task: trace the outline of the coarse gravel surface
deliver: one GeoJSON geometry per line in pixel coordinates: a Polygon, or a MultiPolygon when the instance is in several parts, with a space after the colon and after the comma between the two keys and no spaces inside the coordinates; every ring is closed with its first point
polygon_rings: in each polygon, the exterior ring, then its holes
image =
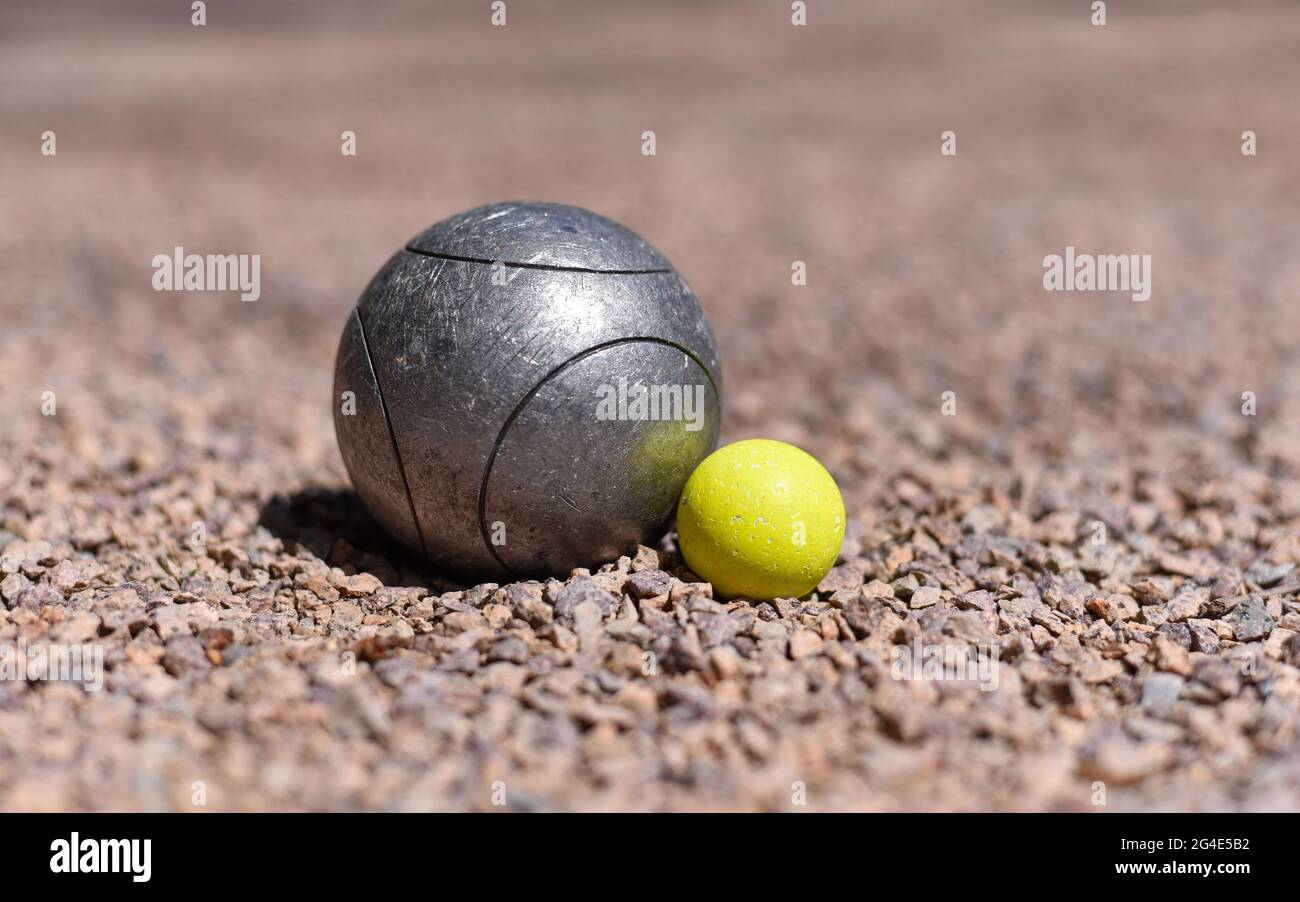
{"type": "Polygon", "coordinates": [[[791,27],[788,2],[627,5],[510,1],[508,26],[491,28],[486,3],[436,11],[423,4],[210,4],[206,27],[188,25],[188,4],[3,5],[1,27],[0,201],[0,647],[90,643],[104,650],[104,688],[0,679],[0,810],[1243,810],[1300,808],[1300,136],[1293,4],[1112,6],[1107,27],[1089,26],[1087,3],[811,3],[807,27],[791,27]],[[724,442],[757,435],[794,442],[822,459],[844,490],[850,526],[839,564],[811,596],[757,604],[716,598],[665,542],[561,580],[458,586],[398,552],[362,511],[341,464],[330,418],[331,365],[343,321],[369,277],[400,244],[446,214],[507,197],[575,202],[630,225],[670,257],[700,297],[720,343],[727,389],[724,442]],[[192,252],[261,254],[262,297],[153,291],[151,260],[179,245],[192,252]],[[1042,259],[1065,250],[1152,255],[1153,295],[1044,291],[1042,259]],[[997,648],[996,682],[896,678],[897,648],[997,648]],[[1258,155],[1241,155],[1242,131],[1258,133],[1258,155]],[[358,155],[340,154],[342,131],[357,133],[358,155]],[[44,130],[57,133],[57,156],[39,154],[44,130]],[[642,131],[656,131],[657,155],[641,155],[642,131]],[[957,133],[957,156],[940,155],[945,130],[957,133]],[[806,263],[807,285],[792,285],[792,262],[806,263]]]}

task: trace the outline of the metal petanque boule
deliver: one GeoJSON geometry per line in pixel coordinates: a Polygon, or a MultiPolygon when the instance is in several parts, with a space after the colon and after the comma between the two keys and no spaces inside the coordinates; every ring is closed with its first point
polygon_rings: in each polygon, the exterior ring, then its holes
{"type": "Polygon", "coordinates": [[[433,225],[396,253],[370,282],[346,323],[335,366],[335,431],[352,482],[369,511],[394,537],[442,570],[472,579],[559,573],[608,561],[636,545],[655,542],[670,525],[678,495],[693,469],[716,446],[721,416],[721,375],[716,345],[699,303],[683,279],[657,250],[624,227],[583,209],[551,203],[502,203],[476,208],[433,225]]]}

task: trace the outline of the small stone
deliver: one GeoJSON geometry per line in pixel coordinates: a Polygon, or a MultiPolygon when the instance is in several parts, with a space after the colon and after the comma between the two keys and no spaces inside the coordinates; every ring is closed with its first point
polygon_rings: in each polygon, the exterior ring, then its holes
{"type": "Polygon", "coordinates": [[[51,637],[55,642],[69,644],[79,644],[88,643],[97,636],[100,625],[100,618],[93,613],[82,611],[74,614],[51,631],[51,637]]]}
{"type": "Polygon", "coordinates": [[[885,566],[888,573],[892,574],[896,573],[901,566],[912,561],[914,556],[912,550],[906,546],[896,545],[889,549],[885,558],[885,566]]]}
{"type": "Polygon", "coordinates": [[[5,545],[4,550],[0,557],[0,573],[11,574],[19,571],[23,564],[28,563],[39,566],[51,565],[55,563],[53,556],[53,546],[47,541],[13,541],[5,545]]]}
{"type": "Polygon", "coordinates": [[[135,591],[129,588],[122,588],[114,591],[106,597],[92,602],[91,610],[99,616],[104,629],[111,632],[126,626],[133,634],[144,627],[148,620],[145,606],[135,591]]]}
{"type": "Polygon", "coordinates": [[[151,615],[156,632],[164,642],[176,636],[191,635],[201,629],[214,624],[217,619],[216,611],[207,603],[202,602],[194,604],[178,605],[167,604],[154,609],[151,615]]]}
{"type": "Polygon", "coordinates": [[[731,679],[738,675],[743,661],[733,647],[727,645],[715,647],[709,651],[708,658],[714,672],[720,679],[731,679]]]}
{"type": "Polygon", "coordinates": [[[1170,673],[1153,673],[1143,682],[1141,702],[1146,709],[1154,714],[1163,715],[1169,713],[1182,691],[1184,681],[1180,676],[1170,673]]]}
{"type": "Polygon", "coordinates": [[[359,605],[352,602],[341,601],[332,606],[332,615],[330,619],[331,627],[336,627],[343,630],[353,630],[360,626],[364,615],[359,605]]]}
{"type": "Polygon", "coordinates": [[[1171,588],[1171,584],[1169,580],[1159,577],[1142,579],[1132,585],[1133,596],[1140,605],[1155,605],[1162,606],[1169,601],[1171,588]]]}
{"type": "Polygon", "coordinates": [[[910,573],[905,576],[894,580],[890,584],[894,596],[905,600],[909,598],[914,591],[920,587],[920,583],[917,577],[910,573]]]}
{"type": "Polygon", "coordinates": [[[213,651],[219,652],[233,644],[235,639],[235,632],[227,626],[215,626],[202,629],[198,632],[197,637],[211,660],[213,651]]]}
{"type": "Polygon", "coordinates": [[[527,681],[528,671],[526,667],[510,663],[506,661],[497,661],[480,670],[485,688],[490,692],[495,692],[514,697],[518,695],[527,681]]]}
{"type": "Polygon", "coordinates": [[[476,629],[486,629],[488,625],[486,620],[481,613],[475,610],[453,611],[442,618],[442,623],[451,634],[457,634],[476,629]]]}
{"type": "Polygon", "coordinates": [[[506,586],[504,593],[505,604],[517,618],[526,622],[535,628],[551,623],[555,615],[554,608],[543,600],[543,591],[541,585],[534,583],[516,584],[506,586]]]}
{"type": "Polygon", "coordinates": [[[896,596],[893,587],[888,583],[878,579],[873,579],[862,587],[862,594],[864,598],[892,598],[896,596]]]}
{"type": "Polygon", "coordinates": [[[862,586],[866,568],[865,562],[855,561],[834,567],[822,580],[817,587],[817,591],[824,595],[830,595],[839,590],[856,589],[862,586]]]}
{"type": "Polygon", "coordinates": [[[0,598],[9,606],[13,606],[22,592],[32,587],[31,581],[20,573],[16,572],[8,575],[0,582],[0,598]]]}
{"type": "Polygon", "coordinates": [[[862,639],[872,634],[882,621],[887,611],[878,599],[873,601],[863,598],[859,598],[846,605],[843,610],[845,620],[857,638],[862,639]]]}
{"type": "Polygon", "coordinates": [[[700,610],[692,612],[690,616],[691,621],[697,627],[702,645],[705,649],[731,642],[739,632],[736,622],[725,612],[700,610]]]}
{"type": "Polygon", "coordinates": [[[186,604],[201,601],[215,601],[229,593],[229,586],[223,582],[195,577],[188,577],[182,581],[180,589],[173,597],[173,602],[179,604],[186,604]]]}
{"type": "Polygon", "coordinates": [[[576,651],[578,647],[578,637],[573,631],[558,623],[554,622],[538,630],[537,635],[541,638],[549,640],[558,650],[569,653],[576,651]]]}
{"type": "Polygon", "coordinates": [[[377,577],[369,573],[362,573],[345,577],[336,581],[336,586],[342,595],[350,597],[364,597],[372,594],[383,585],[377,577]]]}
{"type": "Polygon", "coordinates": [[[212,665],[200,640],[193,635],[182,635],[171,638],[166,642],[162,662],[164,669],[173,676],[181,677],[190,672],[211,669],[212,665]]]}
{"type": "Polygon", "coordinates": [[[1166,553],[1159,556],[1159,569],[1164,572],[1187,577],[1194,577],[1199,569],[1196,561],[1184,555],[1166,553]]]}
{"type": "Polygon", "coordinates": [[[1219,576],[1212,585],[1210,591],[1210,596],[1212,600],[1232,597],[1241,594],[1242,581],[1240,576],[1234,569],[1232,573],[1219,576]]]}
{"type": "Polygon", "coordinates": [[[1131,620],[1139,613],[1139,607],[1136,601],[1130,596],[1118,593],[1091,599],[1084,605],[1089,612],[1109,623],[1131,620]]]}
{"type": "Polygon", "coordinates": [[[593,600],[584,600],[576,605],[573,609],[572,614],[573,625],[575,630],[580,636],[591,631],[598,629],[602,621],[602,608],[593,600]]]}
{"type": "Polygon", "coordinates": [[[1185,676],[1192,674],[1192,668],[1187,650],[1164,636],[1158,634],[1153,641],[1148,657],[1159,669],[1185,676]]]}
{"type": "Polygon", "coordinates": [[[382,586],[374,591],[372,597],[363,603],[363,609],[369,612],[376,612],[392,610],[402,610],[411,603],[417,601],[421,590],[417,589],[388,586],[382,586]]]}
{"type": "Polygon", "coordinates": [[[1191,630],[1186,623],[1166,622],[1158,627],[1156,631],[1157,635],[1163,636],[1184,649],[1190,650],[1192,646],[1191,630]]]}
{"type": "Polygon", "coordinates": [[[628,579],[625,585],[632,595],[639,599],[649,598],[666,594],[668,593],[671,585],[671,578],[669,574],[660,570],[644,570],[634,572],[628,579]]]}
{"type": "Polygon", "coordinates": [[[641,683],[635,682],[629,682],[615,693],[614,698],[615,703],[620,705],[640,717],[648,719],[654,717],[658,710],[658,704],[656,694],[653,689],[641,683]]]}
{"type": "Polygon", "coordinates": [[[1243,600],[1224,620],[1232,627],[1235,638],[1239,641],[1244,642],[1253,641],[1267,637],[1275,625],[1274,618],[1269,614],[1264,600],[1258,596],[1252,595],[1243,600]]]}
{"type": "Polygon", "coordinates": [[[995,600],[993,594],[985,590],[976,590],[958,595],[954,603],[959,610],[973,610],[985,612],[992,612],[995,607],[995,600]]]}
{"type": "Polygon", "coordinates": [[[478,609],[483,607],[499,588],[498,583],[480,583],[464,591],[464,601],[472,607],[478,609]]]}
{"type": "Polygon", "coordinates": [[[1217,654],[1220,649],[1220,639],[1212,621],[1198,620],[1189,621],[1189,628],[1193,650],[1207,654],[1217,654]]]}
{"type": "Polygon", "coordinates": [[[1111,738],[1099,742],[1085,752],[1080,763],[1080,772],[1085,778],[1117,785],[1133,784],[1164,769],[1172,757],[1172,751],[1167,744],[1152,742],[1138,744],[1122,738],[1111,738]]]}
{"type": "Polygon", "coordinates": [[[915,590],[911,595],[909,605],[913,610],[926,608],[936,604],[940,601],[941,595],[939,589],[931,586],[925,586],[915,590]]]}
{"type": "Polygon", "coordinates": [[[578,577],[557,591],[554,609],[555,615],[566,621],[571,621],[575,610],[579,605],[588,602],[594,605],[601,616],[609,614],[616,606],[618,599],[612,594],[606,591],[590,577],[578,577]]]}
{"type": "Polygon", "coordinates": [[[61,592],[67,593],[83,589],[89,586],[96,577],[103,572],[103,567],[93,560],[63,560],[58,563],[49,574],[50,583],[61,592]]]}
{"type": "Polygon", "coordinates": [[[1208,593],[1194,588],[1185,588],[1177,593],[1166,606],[1166,615],[1168,620],[1172,622],[1179,622],[1200,616],[1200,612],[1203,605],[1208,599],[1208,593]]]}
{"type": "Polygon", "coordinates": [[[1166,609],[1163,604],[1144,605],[1140,611],[1141,622],[1153,627],[1158,627],[1167,621],[1167,616],[1166,609]]]}
{"type": "Polygon", "coordinates": [[[632,569],[635,571],[658,570],[660,566],[659,555],[655,549],[642,545],[638,545],[636,553],[632,561],[632,569]]]}
{"type": "Polygon", "coordinates": [[[494,629],[500,629],[509,623],[513,619],[513,615],[510,609],[503,604],[491,603],[484,606],[483,611],[483,615],[490,626],[494,629]]]}
{"type": "Polygon", "coordinates": [[[631,642],[644,648],[649,645],[653,637],[652,631],[644,624],[633,620],[616,619],[608,622],[605,626],[606,635],[615,640],[631,642]]]}
{"type": "Polygon", "coordinates": [[[824,643],[823,638],[817,633],[810,630],[797,630],[789,638],[789,654],[792,660],[800,660],[821,653],[824,643]]]}
{"type": "Polygon", "coordinates": [[[1281,660],[1293,667],[1300,667],[1300,632],[1289,637],[1282,645],[1280,655],[1281,660]]]}
{"type": "Polygon", "coordinates": [[[802,609],[798,600],[789,598],[778,598],[772,600],[770,603],[776,610],[780,618],[786,620],[796,619],[800,614],[802,609]]]}
{"type": "Polygon", "coordinates": [[[1018,594],[1010,594],[1005,597],[1001,597],[997,601],[998,610],[1003,614],[1013,617],[1026,618],[1042,605],[1035,597],[1029,597],[1018,594]]]}
{"type": "Polygon", "coordinates": [[[679,672],[696,671],[704,671],[707,666],[705,655],[693,631],[684,631],[673,636],[669,648],[668,662],[671,668],[679,672]]]}
{"type": "Polygon", "coordinates": [[[487,659],[489,663],[502,661],[521,665],[526,663],[529,658],[529,652],[526,643],[518,637],[509,636],[494,643],[487,652],[487,659]]]}
{"type": "Polygon", "coordinates": [[[1221,657],[1206,657],[1198,659],[1195,665],[1193,685],[1187,688],[1189,692],[1198,684],[1211,692],[1210,701],[1216,701],[1222,698],[1234,698],[1240,693],[1242,681],[1240,671],[1241,663],[1231,661],[1221,657]]]}
{"type": "Polygon", "coordinates": [[[33,585],[20,592],[15,600],[9,604],[10,608],[24,608],[31,611],[38,611],[47,607],[62,606],[67,602],[63,593],[52,585],[42,583],[33,585]]]}
{"type": "Polygon", "coordinates": [[[1094,653],[1089,655],[1079,666],[1077,670],[1080,680],[1086,684],[1093,685],[1107,683],[1122,675],[1125,669],[1122,663],[1116,660],[1101,658],[1094,653]]]}
{"type": "Polygon", "coordinates": [[[1265,561],[1258,561],[1243,573],[1244,578],[1262,588],[1267,588],[1277,585],[1297,566],[1294,562],[1287,562],[1279,564],[1271,564],[1265,561]]]}

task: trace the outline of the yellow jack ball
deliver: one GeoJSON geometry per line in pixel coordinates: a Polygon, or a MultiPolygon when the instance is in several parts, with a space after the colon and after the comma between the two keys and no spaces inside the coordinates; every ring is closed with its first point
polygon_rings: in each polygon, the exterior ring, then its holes
{"type": "Polygon", "coordinates": [[[702,461],[687,481],[679,503],[677,523],[679,548],[690,568],[726,597],[744,596],[756,600],[801,596],[812,590],[832,568],[843,543],[846,510],[835,480],[816,459],[795,446],[773,440],[751,439],[724,446],[702,461]]]}

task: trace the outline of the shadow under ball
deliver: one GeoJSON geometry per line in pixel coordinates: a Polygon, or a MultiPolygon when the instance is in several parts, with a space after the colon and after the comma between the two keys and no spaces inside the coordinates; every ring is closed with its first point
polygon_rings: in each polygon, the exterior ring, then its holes
{"type": "Polygon", "coordinates": [[[652,544],[667,530],[686,479],[717,444],[721,410],[721,374],[715,342],[697,299],[668,261],[640,237],[604,217],[575,207],[546,203],[503,203],[480,207],[446,219],[417,236],[385,264],[365,290],[345,327],[336,360],[334,400],[336,434],[351,480],[368,510],[392,535],[438,568],[472,579],[556,574],[612,560],[640,543],[652,544]],[[637,385],[660,394],[657,412],[610,399],[636,399],[637,385]]]}

